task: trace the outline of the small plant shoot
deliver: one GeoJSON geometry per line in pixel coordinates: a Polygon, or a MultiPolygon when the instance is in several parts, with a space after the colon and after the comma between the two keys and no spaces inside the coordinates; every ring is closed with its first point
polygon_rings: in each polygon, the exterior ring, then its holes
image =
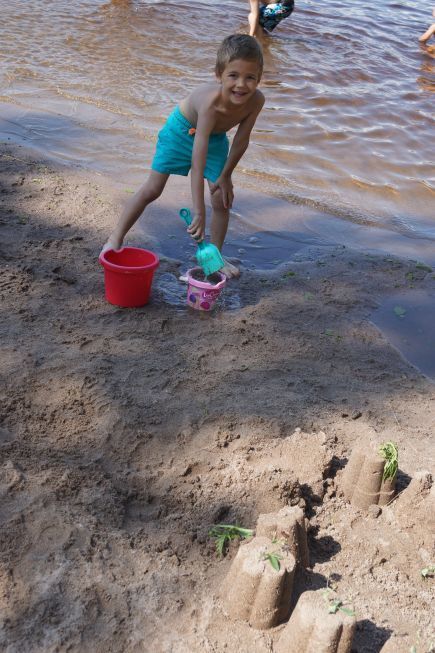
{"type": "Polygon", "coordinates": [[[386,442],[380,446],[379,450],[379,454],[386,460],[384,467],[383,476],[383,481],[394,478],[397,472],[398,468],[398,449],[396,444],[392,442],[386,442]]]}
{"type": "Polygon", "coordinates": [[[270,552],[272,553],[267,553],[261,558],[266,561],[269,561],[275,571],[279,571],[280,569],[280,560],[282,559],[282,555],[281,555],[277,552],[270,552]]]}
{"type": "Polygon", "coordinates": [[[435,575],[435,565],[430,565],[430,566],[423,568],[420,573],[421,573],[421,575],[424,579],[429,578],[433,578],[435,575]]]}
{"type": "Polygon", "coordinates": [[[227,547],[230,542],[235,539],[245,539],[253,536],[253,530],[234,525],[219,524],[212,527],[209,532],[209,536],[215,540],[216,550],[220,557],[224,556],[227,547]]]}
{"type": "Polygon", "coordinates": [[[356,616],[353,608],[349,607],[345,607],[346,604],[341,600],[331,588],[326,588],[323,593],[323,597],[325,601],[328,613],[331,614],[336,614],[339,610],[345,614],[349,616],[356,616]]]}

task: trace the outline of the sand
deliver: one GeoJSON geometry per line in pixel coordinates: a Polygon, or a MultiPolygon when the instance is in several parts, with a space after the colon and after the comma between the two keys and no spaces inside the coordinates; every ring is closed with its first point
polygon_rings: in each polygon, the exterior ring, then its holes
{"type": "MultiPolygon", "coordinates": [[[[402,359],[370,322],[370,314],[382,297],[404,284],[414,264],[393,257],[369,256],[338,246],[321,258],[292,264],[285,273],[245,274],[226,288],[227,304],[209,316],[170,304],[159,280],[180,273],[179,262],[161,260],[149,306],[132,310],[116,308],[105,301],[102,271],[96,257],[126,195],[98,174],[45,161],[19,146],[1,145],[1,280],[0,575],[0,649],[6,652],[179,653],[272,651],[283,625],[265,632],[226,618],[218,591],[239,546],[235,541],[224,558],[218,557],[208,531],[214,523],[236,523],[254,529],[258,515],[290,505],[301,505],[309,522],[310,568],[305,572],[302,589],[311,590],[333,585],[340,596],[353,605],[358,622],[352,652],[377,653],[394,632],[419,652],[430,650],[435,579],[421,577],[421,569],[434,562],[431,476],[418,486],[408,483],[425,470],[433,473],[434,385],[402,359]],[[346,503],[339,484],[352,447],[373,437],[397,442],[400,452],[399,497],[389,506],[364,512],[346,503]]],[[[416,283],[434,284],[432,273],[424,273],[416,283]]]]}

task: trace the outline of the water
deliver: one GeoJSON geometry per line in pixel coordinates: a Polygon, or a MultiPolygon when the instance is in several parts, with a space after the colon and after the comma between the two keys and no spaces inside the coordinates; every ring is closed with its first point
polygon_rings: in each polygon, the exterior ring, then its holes
{"type": "MultiPolygon", "coordinates": [[[[327,248],[333,241],[363,248],[394,253],[435,265],[435,169],[433,158],[435,67],[435,45],[420,46],[417,38],[431,23],[431,5],[420,0],[374,2],[367,0],[296,0],[296,10],[264,43],[265,65],[262,87],[267,101],[253,132],[250,147],[237,169],[235,216],[228,240],[229,253],[253,268],[272,267],[280,260],[310,247],[327,248]],[[262,197],[246,191],[253,187],[262,197]]],[[[211,79],[218,43],[229,33],[247,28],[247,2],[243,0],[205,0],[178,2],[151,0],[119,0],[115,2],[92,0],[25,0],[0,0],[2,27],[0,33],[0,136],[36,147],[53,156],[99,170],[132,189],[139,184],[150,165],[157,130],[170,110],[196,85],[211,79]]]]}
{"type": "MultiPolygon", "coordinates": [[[[366,0],[298,0],[295,12],[265,41],[265,70],[262,84],[267,100],[252,137],[251,147],[241,162],[242,182],[295,203],[316,207],[349,223],[380,227],[416,239],[435,240],[434,210],[435,176],[433,161],[434,52],[416,41],[431,21],[431,6],[418,0],[376,3],[366,0]]],[[[151,160],[156,132],[169,110],[197,85],[211,78],[217,45],[225,35],[246,26],[247,2],[239,0],[180,2],[142,0],[109,2],[85,0],[46,2],[42,0],[0,0],[2,65],[0,71],[1,132],[121,178],[133,186],[141,180],[151,160]]]]}
{"type": "Polygon", "coordinates": [[[413,290],[394,295],[385,300],[373,316],[373,323],[379,327],[389,340],[403,355],[406,359],[410,361],[429,378],[435,380],[435,333],[433,327],[435,316],[435,291],[413,290]]]}

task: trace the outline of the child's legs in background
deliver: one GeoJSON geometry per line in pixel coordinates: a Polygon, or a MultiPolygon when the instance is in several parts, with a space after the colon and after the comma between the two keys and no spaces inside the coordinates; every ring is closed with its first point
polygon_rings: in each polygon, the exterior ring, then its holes
{"type": "Polygon", "coordinates": [[[165,174],[152,170],[145,182],[128,202],[122,212],[118,223],[106,244],[115,249],[119,249],[122,245],[125,236],[138,219],[148,204],[157,199],[161,194],[169,177],[169,174],[165,174]]]}

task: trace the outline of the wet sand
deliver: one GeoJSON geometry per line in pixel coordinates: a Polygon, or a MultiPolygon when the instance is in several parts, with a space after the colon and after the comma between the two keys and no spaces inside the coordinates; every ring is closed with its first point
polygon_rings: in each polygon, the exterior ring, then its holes
{"type": "MultiPolygon", "coordinates": [[[[207,533],[212,524],[226,522],[254,528],[258,514],[300,504],[310,522],[309,539],[311,567],[304,576],[304,589],[322,588],[333,575],[340,595],[353,602],[358,621],[354,644],[355,653],[376,653],[393,633],[404,633],[406,645],[429,651],[434,579],[422,580],[420,571],[434,559],[429,487],[406,504],[398,500],[375,517],[347,506],[340,492],[340,477],[353,446],[374,436],[399,443],[400,491],[422,470],[433,471],[434,386],[401,358],[369,320],[376,306],[408,282],[411,273],[418,289],[430,288],[434,277],[409,261],[332,246],[270,271],[247,270],[226,289],[226,302],[214,315],[199,315],[184,308],[182,300],[171,303],[163,290],[172,279],[172,297],[182,297],[186,287],[175,280],[186,262],[163,257],[149,306],[133,310],[120,309],[105,303],[102,272],[97,262],[98,251],[127,194],[102,176],[43,161],[23,148],[1,145],[1,322],[2,360],[0,454],[0,603],[1,609],[0,648],[8,652],[174,653],[235,650],[241,653],[269,652],[281,628],[265,633],[225,619],[218,593],[237,547],[220,560],[207,533]]],[[[161,214],[181,198],[170,193],[158,203],[161,214]]],[[[143,244],[144,234],[137,228],[130,241],[143,244]]]]}

